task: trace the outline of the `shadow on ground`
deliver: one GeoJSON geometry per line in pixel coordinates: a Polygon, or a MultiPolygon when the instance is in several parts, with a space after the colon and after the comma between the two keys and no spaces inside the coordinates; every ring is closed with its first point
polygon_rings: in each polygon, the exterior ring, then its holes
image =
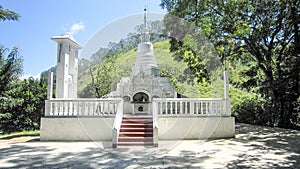
{"type": "Polygon", "coordinates": [[[159,148],[145,147],[123,147],[115,149],[110,148],[111,143],[75,142],[44,142],[36,141],[25,143],[10,144],[0,145],[0,168],[96,168],[191,168],[300,168],[300,147],[300,132],[298,131],[275,128],[264,127],[242,124],[236,125],[236,138],[200,141],[182,141],[170,146],[168,142],[160,142],[159,148]]]}
{"type": "Polygon", "coordinates": [[[241,144],[248,148],[247,152],[239,154],[236,160],[231,161],[227,166],[229,168],[251,168],[255,167],[260,168],[300,168],[300,131],[277,128],[268,127],[243,124],[237,124],[236,129],[237,136],[235,139],[231,139],[234,147],[234,142],[241,144]]]}

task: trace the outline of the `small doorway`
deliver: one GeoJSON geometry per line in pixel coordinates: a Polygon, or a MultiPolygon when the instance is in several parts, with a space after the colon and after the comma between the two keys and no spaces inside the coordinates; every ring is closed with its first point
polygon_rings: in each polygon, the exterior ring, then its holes
{"type": "Polygon", "coordinates": [[[132,102],[134,105],[134,114],[149,114],[149,102],[150,104],[149,100],[149,96],[145,93],[143,92],[140,92],[136,93],[133,97],[133,102],[132,102]]]}

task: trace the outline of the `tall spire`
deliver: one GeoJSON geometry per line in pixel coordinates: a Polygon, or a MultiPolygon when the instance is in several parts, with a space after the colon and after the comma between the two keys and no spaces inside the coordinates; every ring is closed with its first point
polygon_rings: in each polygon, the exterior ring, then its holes
{"type": "Polygon", "coordinates": [[[149,42],[150,40],[149,32],[147,22],[147,10],[145,6],[144,11],[144,22],[143,26],[142,37],[141,41],[144,42],[149,42]]]}
{"type": "Polygon", "coordinates": [[[144,30],[147,29],[147,10],[148,9],[144,8],[144,30]]]}
{"type": "Polygon", "coordinates": [[[144,8],[144,21],[143,28],[141,34],[141,42],[138,46],[138,48],[136,60],[134,67],[133,65],[132,74],[130,75],[135,76],[139,74],[139,73],[143,73],[143,75],[148,76],[155,76],[157,75],[156,71],[158,67],[157,65],[155,56],[153,50],[153,46],[150,40],[149,30],[147,24],[147,10],[148,9],[144,8]]]}

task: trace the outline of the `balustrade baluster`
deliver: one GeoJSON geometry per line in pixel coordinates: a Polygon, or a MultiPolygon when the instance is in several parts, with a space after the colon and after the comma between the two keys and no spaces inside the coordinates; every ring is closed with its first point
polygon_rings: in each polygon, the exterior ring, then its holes
{"type": "Polygon", "coordinates": [[[209,108],[211,112],[211,114],[214,114],[212,102],[210,100],[209,104],[209,108]]]}
{"type": "Polygon", "coordinates": [[[180,107],[179,114],[183,114],[182,111],[183,108],[182,101],[178,102],[180,103],[180,107]]]}
{"type": "Polygon", "coordinates": [[[64,104],[65,103],[61,102],[59,103],[60,107],[59,115],[64,115],[64,104]]]}
{"type": "Polygon", "coordinates": [[[162,107],[162,103],[163,102],[159,101],[159,105],[160,103],[159,108],[158,114],[162,114],[163,108],[162,107]]]}
{"type": "Polygon", "coordinates": [[[58,110],[57,115],[61,115],[62,109],[61,102],[57,102],[58,108],[58,110]]]}
{"type": "Polygon", "coordinates": [[[191,114],[195,114],[194,109],[194,101],[190,101],[190,109],[189,113],[191,114]]]}
{"type": "Polygon", "coordinates": [[[68,116],[68,102],[66,101],[65,100],[63,104],[64,108],[63,111],[64,109],[63,114],[64,116],[68,116]]]}
{"type": "Polygon", "coordinates": [[[184,107],[185,111],[184,109],[184,114],[187,114],[187,105],[188,107],[187,102],[186,100],[184,103],[184,107]]]}
{"type": "Polygon", "coordinates": [[[72,116],[73,116],[73,102],[72,100],[69,104],[69,115],[72,116]]]}
{"type": "Polygon", "coordinates": [[[53,102],[48,100],[48,101],[45,102],[45,116],[52,116],[53,114],[53,110],[54,110],[53,106],[53,102]]]}
{"type": "Polygon", "coordinates": [[[203,109],[203,102],[200,102],[200,114],[204,114],[203,109]]]}
{"type": "Polygon", "coordinates": [[[207,108],[207,104],[204,100],[203,105],[203,113],[208,115],[207,108]]]}
{"type": "Polygon", "coordinates": [[[90,116],[95,116],[96,114],[96,102],[92,102],[91,105],[92,105],[91,107],[91,111],[90,114],[91,112],[90,116]]]}
{"type": "Polygon", "coordinates": [[[85,105],[86,105],[86,114],[84,115],[89,116],[90,112],[90,102],[88,100],[85,105]]]}
{"type": "Polygon", "coordinates": [[[59,107],[58,102],[54,102],[54,104],[55,110],[53,111],[55,111],[53,115],[55,116],[58,115],[60,110],[59,111],[59,107]]]}
{"type": "Polygon", "coordinates": [[[179,102],[175,101],[175,114],[178,114],[177,107],[178,104],[177,103],[179,102]]]}
{"type": "Polygon", "coordinates": [[[93,102],[89,102],[90,105],[89,110],[89,116],[93,116],[94,107],[94,103],[93,102]]]}
{"type": "Polygon", "coordinates": [[[64,117],[65,107],[65,103],[63,102],[61,102],[62,112],[61,110],[61,115],[63,115],[64,117]]]}
{"type": "Polygon", "coordinates": [[[198,114],[197,109],[198,102],[196,101],[194,101],[194,115],[197,115],[198,114]]]}
{"type": "Polygon", "coordinates": [[[221,106],[221,102],[218,102],[218,114],[221,115],[222,115],[221,106]]]}
{"type": "Polygon", "coordinates": [[[196,102],[196,113],[198,116],[199,112],[199,103],[201,102],[196,102]]]}
{"type": "Polygon", "coordinates": [[[167,111],[168,107],[168,103],[169,102],[165,101],[165,114],[168,114],[168,109],[167,111]]]}
{"type": "Polygon", "coordinates": [[[182,101],[182,114],[185,114],[185,110],[186,106],[185,105],[185,101],[182,101]]]}
{"type": "Polygon", "coordinates": [[[173,101],[170,101],[170,114],[173,114],[173,101]]]}
{"type": "Polygon", "coordinates": [[[86,114],[85,108],[86,110],[86,105],[85,101],[82,101],[81,104],[81,109],[80,116],[85,116],[86,115],[85,112],[86,114]]]}
{"type": "Polygon", "coordinates": [[[78,114],[78,102],[76,101],[74,101],[74,116],[77,116],[78,114]]]}
{"type": "Polygon", "coordinates": [[[54,103],[52,101],[48,101],[50,102],[50,107],[49,114],[50,116],[54,115],[54,112],[52,111],[55,111],[54,103]],[[53,107],[54,107],[54,108],[53,109],[53,107]]]}
{"type": "Polygon", "coordinates": [[[207,114],[209,114],[210,116],[211,113],[209,109],[209,102],[206,102],[206,110],[207,114]]]}
{"type": "Polygon", "coordinates": [[[100,114],[103,115],[104,108],[103,103],[104,102],[100,102],[100,114]]]}

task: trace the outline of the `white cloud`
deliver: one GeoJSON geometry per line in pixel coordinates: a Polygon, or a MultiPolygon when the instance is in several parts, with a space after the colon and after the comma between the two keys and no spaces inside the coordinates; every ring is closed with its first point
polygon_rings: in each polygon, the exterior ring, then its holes
{"type": "Polygon", "coordinates": [[[85,26],[83,22],[81,22],[73,24],[70,28],[70,32],[73,34],[75,34],[84,29],[85,29],[85,26]]]}
{"type": "Polygon", "coordinates": [[[33,79],[40,79],[40,74],[33,75],[29,74],[27,74],[20,77],[21,80],[27,79],[31,77],[33,77],[33,79]]]}

